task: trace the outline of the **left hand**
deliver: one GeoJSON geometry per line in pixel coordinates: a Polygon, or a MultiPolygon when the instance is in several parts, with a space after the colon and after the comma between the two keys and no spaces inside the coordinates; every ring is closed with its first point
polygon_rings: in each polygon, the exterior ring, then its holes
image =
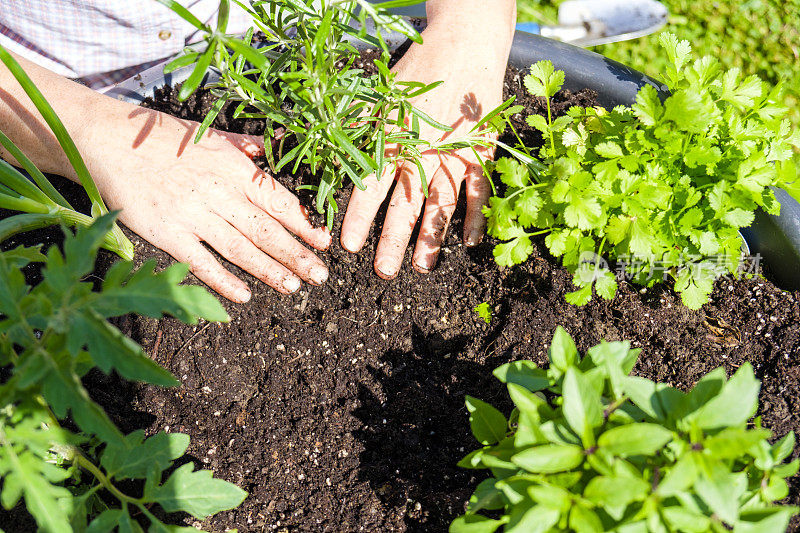
{"type": "MultiPolygon", "coordinates": [[[[374,175],[365,180],[366,190],[354,188],[342,227],[341,244],[348,251],[357,252],[363,247],[376,214],[392,185],[396,182],[384,223],[374,262],[375,272],[386,280],[397,276],[413,231],[424,205],[424,213],[412,260],[414,269],[425,274],[433,269],[455,208],[462,183],[466,182],[467,207],[463,235],[466,246],[475,246],[481,241],[485,226],[485,218],[481,210],[489,199],[490,185],[472,149],[466,148],[446,153],[432,150],[423,153],[421,162],[427,176],[429,196],[425,198],[418,169],[412,162],[401,163],[397,168],[387,167],[380,180],[374,175]]],[[[436,120],[453,128],[452,132],[443,132],[420,121],[420,137],[432,142],[465,136],[483,116],[501,103],[503,79],[508,57],[508,49],[502,39],[494,46],[486,35],[468,36],[451,25],[431,26],[423,32],[424,46],[414,43],[393,69],[398,75],[398,81],[445,82],[435,89],[418,97],[412,104],[436,120]]],[[[493,157],[493,150],[477,146],[476,151],[485,158],[493,157]]]]}

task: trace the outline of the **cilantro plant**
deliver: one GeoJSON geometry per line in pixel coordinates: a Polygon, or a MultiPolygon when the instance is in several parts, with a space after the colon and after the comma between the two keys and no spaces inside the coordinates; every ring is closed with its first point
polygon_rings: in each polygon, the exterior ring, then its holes
{"type": "Polygon", "coordinates": [[[56,533],[71,531],[107,532],[112,530],[142,532],[139,521],[148,522],[150,532],[196,531],[163,524],[154,514],[155,505],[167,513],[182,511],[200,519],[238,505],[247,494],[233,484],[214,478],[208,470],[195,471],[191,462],[174,469],[173,461],[183,455],[190,441],[186,434],[160,432],[146,439],[141,430],[124,436],[85,389],[80,379],[93,367],[131,379],[163,386],[177,386],[179,381],[149,358],[141,348],[106,320],[133,312],[154,318],[168,314],[193,325],[200,318],[227,322],[228,316],[220,304],[200,286],[179,286],[188,269],[180,263],[156,274],[154,260],[133,271],[130,262],[117,262],[106,274],[101,291],[95,292],[86,277],[93,271],[96,253],[114,224],[114,214],[106,214],[74,236],[67,232],[62,251],[52,245],[45,256],[38,248],[20,247],[0,253],[0,367],[4,367],[4,381],[0,386],[0,503],[9,510],[22,499],[42,531],[56,533]],[[20,269],[31,262],[43,262],[43,281],[33,288],[26,283],[20,269]]]}
{"type": "Polygon", "coordinates": [[[640,353],[627,342],[602,342],[581,357],[569,335],[559,326],[549,349],[550,367],[545,371],[529,361],[508,362],[493,373],[507,388],[515,407],[508,418],[493,406],[468,396],[466,402],[473,434],[483,447],[467,455],[458,465],[472,469],[489,469],[492,476],[480,483],[470,499],[466,514],[453,521],[450,533],[491,533],[502,527],[506,533],[563,532],[594,533],[601,531],[636,532],[782,532],[798,508],[772,504],[788,495],[786,478],[797,473],[799,461],[784,462],[796,446],[793,432],[770,445],[771,432],[748,422],[756,414],[759,384],[749,363],[745,363],[728,380],[722,367],[708,373],[686,394],[672,386],[629,375],[640,353]],[[480,514],[489,511],[494,518],[480,514]]]}
{"type": "Polygon", "coordinates": [[[671,276],[686,306],[696,309],[707,301],[716,277],[738,271],[742,257],[739,229],[752,223],[757,207],[775,215],[781,209],[770,186],[782,187],[800,198],[800,185],[792,159],[793,149],[800,146],[800,135],[790,127],[785,108],[779,103],[781,87],[771,88],[754,75],[742,79],[737,68],[722,72],[717,59],[707,56],[690,63],[691,45],[665,32],[660,40],[671,63],[665,73],[672,94],[662,102],[653,86],[642,87],[633,106],[612,109],[572,107],[567,114],[554,120],[550,112],[550,99],[560,89],[565,77],[546,60],[533,65],[523,83],[532,94],[547,99],[548,117],[528,116],[527,123],[543,133],[544,143],[537,161],[524,146],[528,156],[498,160],[495,168],[506,187],[505,195],[494,196],[485,211],[489,219],[489,233],[503,241],[493,251],[499,265],[508,266],[523,262],[532,252],[531,236],[545,234],[545,245],[572,273],[577,290],[566,295],[568,302],[581,306],[590,300],[594,289],[602,298],[613,299],[618,281],[602,257],[614,258],[634,281],[649,285],[671,276]]]}
{"type": "MultiPolygon", "coordinates": [[[[88,226],[100,215],[109,213],[91,176],[73,141],[57,115],[39,90],[17,62],[4,48],[0,45],[0,59],[24,90],[48,125],[64,151],[92,203],[91,216],[78,212],[55,188],[48,179],[33,163],[4,133],[0,130],[0,144],[31,177],[33,181],[0,157],[0,208],[22,212],[0,220],[0,242],[18,233],[60,224],[71,226],[88,226]]],[[[133,259],[133,245],[115,224],[104,238],[102,245],[127,260],[133,259]]]]}
{"type": "Polygon", "coordinates": [[[264,42],[252,46],[252,28],[242,39],[225,34],[230,5],[228,0],[221,0],[217,28],[211,29],[174,0],[159,0],[206,35],[204,50],[189,49],[166,66],[165,73],[194,63],[193,71],[180,90],[179,99],[188,98],[200,85],[210,65],[219,72],[220,80],[207,86],[218,99],[197,132],[198,140],[227,102],[238,103],[233,116],[264,119],[266,158],[273,173],[286,168],[295,173],[304,163],[320,182],[303,187],[316,191],[316,209],[325,215],[329,227],[338,208],[334,194],[342,185],[345,176],[363,190],[365,177],[401,160],[412,160],[419,168],[427,195],[427,179],[418,157],[423,150],[461,146],[465,140],[452,140],[436,144],[419,140],[419,123],[423,121],[444,131],[451,130],[411,105],[410,100],[439,85],[397,81],[388,67],[389,53],[381,32],[397,31],[420,43],[422,38],[402,17],[389,13],[386,9],[415,4],[421,0],[394,0],[375,5],[365,0],[295,0],[235,2],[252,16],[254,27],[263,34],[264,42]],[[350,42],[357,40],[368,42],[383,51],[381,59],[376,59],[377,74],[365,76],[363,70],[352,66],[360,54],[350,42]],[[377,34],[373,36],[367,33],[368,21],[372,22],[377,34]],[[280,138],[276,149],[270,141],[280,138]]]}

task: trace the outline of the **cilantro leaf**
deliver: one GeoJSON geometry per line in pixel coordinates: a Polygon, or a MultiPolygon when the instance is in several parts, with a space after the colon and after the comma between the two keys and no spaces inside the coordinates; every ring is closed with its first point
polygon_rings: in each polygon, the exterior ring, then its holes
{"type": "Polygon", "coordinates": [[[555,71],[552,62],[548,60],[538,62],[531,66],[530,74],[523,79],[523,83],[528,91],[535,96],[550,98],[558,92],[563,84],[565,79],[563,71],[555,71]]]}
{"type": "Polygon", "coordinates": [[[538,219],[540,210],[543,206],[543,201],[538,190],[532,187],[524,190],[517,198],[514,208],[517,212],[518,221],[521,225],[526,227],[534,225],[538,219]]]}
{"type": "Polygon", "coordinates": [[[530,238],[525,234],[524,230],[519,229],[514,237],[510,241],[498,244],[494,249],[493,254],[498,265],[508,267],[518,264],[526,260],[533,251],[533,247],[530,238]]]}
{"type": "Polygon", "coordinates": [[[616,294],[618,287],[614,274],[610,271],[606,269],[595,278],[595,289],[598,295],[607,300],[612,300],[616,294]]]}
{"type": "Polygon", "coordinates": [[[740,85],[739,81],[740,71],[738,68],[733,68],[722,75],[721,91],[720,98],[733,104],[741,109],[752,106],[756,98],[759,98],[762,94],[761,80],[756,76],[750,76],[744,80],[740,85]]]}
{"type": "Polygon", "coordinates": [[[617,144],[611,141],[605,141],[607,142],[599,143],[593,147],[598,155],[609,159],[621,157],[623,155],[621,147],[617,144]]]}
{"type": "Polygon", "coordinates": [[[735,208],[723,214],[723,220],[731,226],[739,228],[748,226],[754,221],[754,215],[753,211],[747,210],[740,208],[735,208]]]}
{"type": "Polygon", "coordinates": [[[675,284],[675,289],[681,296],[683,302],[688,308],[696,310],[708,301],[708,297],[712,291],[715,278],[714,270],[712,266],[706,263],[701,263],[688,264],[688,265],[680,269],[676,277],[675,284]]]}
{"type": "Polygon", "coordinates": [[[550,127],[547,122],[546,118],[540,115],[531,115],[525,118],[528,125],[536,129],[542,133],[547,133],[550,131],[550,127]]]}
{"type": "Polygon", "coordinates": [[[634,113],[641,122],[643,124],[647,126],[655,126],[659,121],[663,113],[663,107],[657,93],[656,89],[649,85],[644,85],[637,95],[636,102],[632,108],[634,113]]]}
{"type": "Polygon", "coordinates": [[[516,160],[509,158],[500,158],[495,165],[495,169],[500,175],[502,181],[510,187],[521,188],[527,185],[529,180],[529,173],[525,166],[516,160]]]}
{"type": "Polygon", "coordinates": [[[582,230],[590,230],[597,224],[602,216],[602,207],[596,198],[579,196],[573,199],[571,203],[565,208],[564,213],[565,220],[568,226],[573,227],[577,227],[582,230]]]}

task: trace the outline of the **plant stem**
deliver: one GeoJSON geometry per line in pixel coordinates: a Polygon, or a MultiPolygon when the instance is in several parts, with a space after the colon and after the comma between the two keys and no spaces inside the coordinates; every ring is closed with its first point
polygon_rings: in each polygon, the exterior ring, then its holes
{"type": "Polygon", "coordinates": [[[53,213],[27,213],[6,218],[0,222],[0,242],[1,242],[16,234],[45,227],[59,223],[59,218],[57,214],[53,213]]]}
{"type": "MultiPolygon", "coordinates": [[[[115,224],[111,231],[105,235],[102,246],[107,249],[116,253],[125,260],[132,261],[134,253],[133,245],[130,240],[126,237],[119,226],[115,224]]],[[[94,222],[94,218],[78,212],[62,208],[58,212],[60,219],[66,224],[72,226],[83,226],[88,227],[94,222]]]]}
{"type": "Polygon", "coordinates": [[[25,197],[17,197],[0,193],[0,207],[11,210],[35,214],[47,214],[51,212],[51,209],[47,206],[35,200],[25,197]]]}
{"type": "Polygon", "coordinates": [[[551,104],[549,96],[546,100],[547,104],[548,121],[549,129],[548,127],[553,160],[555,160],[556,156],[553,131],[552,132],[552,128],[553,120],[552,122],[551,104]]]}
{"type": "MultiPolygon", "coordinates": [[[[84,456],[82,451],[77,447],[71,446],[73,454],[72,460],[77,465],[90,473],[99,481],[101,485],[125,505],[128,502],[139,505],[145,502],[142,498],[134,498],[121,492],[95,464],[84,456]]],[[[41,395],[37,395],[36,400],[42,409],[46,410],[51,420],[50,422],[54,427],[61,428],[60,423],[50,408],[48,403],[41,395]]]]}
{"type": "Polygon", "coordinates": [[[134,498],[123,493],[113,485],[101,470],[78,451],[75,456],[75,460],[78,465],[92,474],[103,486],[105,488],[124,504],[129,503],[137,505],[143,504],[144,500],[141,498],[134,498]]]}

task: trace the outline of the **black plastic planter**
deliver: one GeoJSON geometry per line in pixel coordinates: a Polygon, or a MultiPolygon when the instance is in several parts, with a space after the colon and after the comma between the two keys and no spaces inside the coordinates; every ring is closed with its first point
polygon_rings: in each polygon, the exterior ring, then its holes
{"type": "MultiPolygon", "coordinates": [[[[556,68],[565,71],[565,88],[576,91],[586,88],[595,90],[602,105],[609,108],[619,105],[629,105],[633,103],[639,89],[648,83],[666,96],[668,91],[665,85],[627,66],[585,49],[523,32],[516,32],[508,64],[522,70],[539,60],[550,59],[556,68]]],[[[781,214],[777,217],[758,210],[754,223],[741,231],[752,255],[759,254],[772,280],[780,287],[790,290],[800,290],[800,204],[784,191],[779,189],[775,194],[781,205],[781,214]]],[[[167,75],[163,75],[163,65],[156,65],[110,90],[107,94],[119,99],[138,104],[145,98],[153,95],[155,88],[180,83],[188,77],[192,67],[183,68],[167,75]]],[[[398,47],[406,40],[400,34],[389,36],[386,40],[390,47],[398,47]]],[[[424,19],[412,18],[411,22],[419,31],[425,27],[424,19]]],[[[216,76],[212,70],[207,76],[207,80],[212,81],[216,76]]],[[[366,47],[366,43],[354,42],[357,47],[366,47]]]]}

